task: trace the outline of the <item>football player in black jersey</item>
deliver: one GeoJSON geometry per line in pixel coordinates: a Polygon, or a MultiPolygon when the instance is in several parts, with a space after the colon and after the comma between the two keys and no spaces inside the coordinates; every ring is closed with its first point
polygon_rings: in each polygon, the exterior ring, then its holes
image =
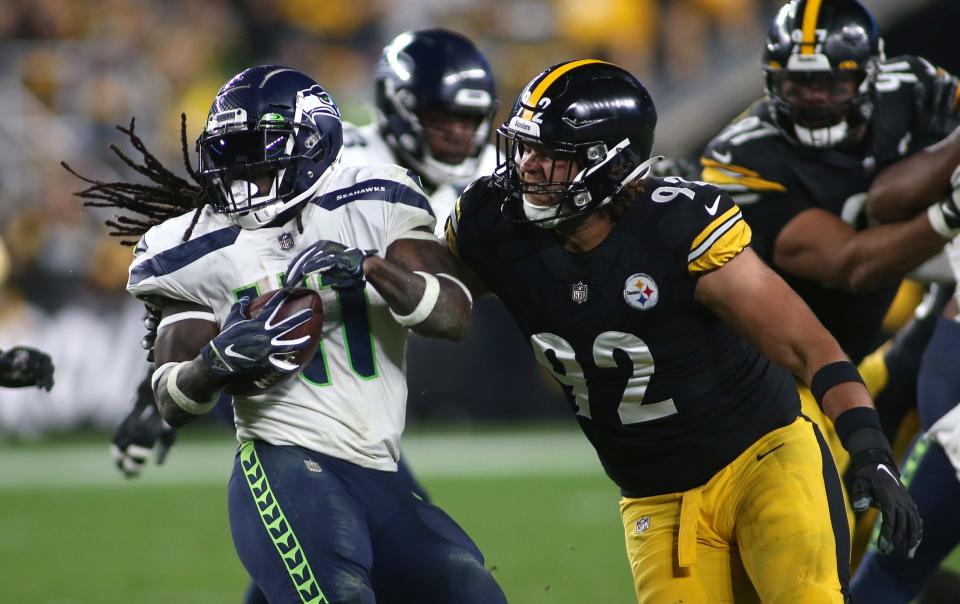
{"type": "MultiPolygon", "coordinates": [[[[919,57],[906,56],[885,60],[876,20],[857,0],[792,0],[777,13],[770,27],[763,56],[767,94],[711,141],[702,156],[702,179],[726,189],[742,209],[754,232],[754,248],[802,297],[859,368],[875,397],[889,435],[894,431],[906,405],[913,404],[919,358],[932,330],[931,321],[916,326],[893,345],[866,356],[882,342],[882,321],[902,277],[939,251],[960,223],[960,215],[952,199],[936,206],[937,214],[914,216],[896,223],[871,227],[863,211],[870,183],[880,169],[943,138],[959,124],[957,79],[919,57]]],[[[801,392],[804,411],[822,424],[841,472],[848,461],[807,392],[801,392]]]]}
{"type": "Polygon", "coordinates": [[[503,159],[492,177],[481,178],[465,191],[447,223],[447,245],[462,262],[475,295],[489,290],[499,296],[527,337],[536,358],[555,376],[608,475],[622,489],[621,512],[639,602],[845,601],[849,567],[849,541],[838,474],[817,426],[801,414],[793,373],[811,387],[853,458],[852,494],[858,506],[879,505],[884,519],[881,542],[885,550],[911,550],[920,542],[920,519],[899,481],[889,447],[859,374],[800,298],[750,250],[751,230],[727,194],[710,184],[649,176],[656,112],[645,87],[624,69],[599,60],[563,62],[542,72],[526,86],[497,135],[503,159]]]}
{"type": "Polygon", "coordinates": [[[884,61],[877,25],[869,12],[855,0],[794,0],[783,7],[773,21],[764,52],[767,94],[710,142],[702,158],[702,179],[727,189],[742,209],[755,234],[754,249],[798,291],[855,362],[874,348],[882,319],[902,275],[942,249],[945,230],[924,216],[870,229],[863,211],[869,185],[877,170],[946,136],[959,124],[956,79],[920,58],[907,56],[884,61]]]}

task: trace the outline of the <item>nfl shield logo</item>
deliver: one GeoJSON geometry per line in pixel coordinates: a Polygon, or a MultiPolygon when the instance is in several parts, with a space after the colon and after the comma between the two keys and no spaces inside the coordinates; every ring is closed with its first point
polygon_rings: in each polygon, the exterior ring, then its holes
{"type": "Polygon", "coordinates": [[[285,251],[292,249],[294,244],[294,240],[292,234],[288,232],[283,232],[278,236],[278,240],[280,248],[285,251]]]}
{"type": "Polygon", "coordinates": [[[644,516],[636,521],[635,528],[635,534],[640,534],[647,531],[649,528],[650,520],[648,516],[644,516]]]}
{"type": "Polygon", "coordinates": [[[579,282],[571,285],[571,299],[578,304],[582,304],[588,300],[588,285],[582,282],[579,282]]]}

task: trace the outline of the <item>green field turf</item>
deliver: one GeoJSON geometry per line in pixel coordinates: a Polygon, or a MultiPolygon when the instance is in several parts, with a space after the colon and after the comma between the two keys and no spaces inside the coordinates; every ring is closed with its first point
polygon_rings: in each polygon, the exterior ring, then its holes
{"type": "MultiPolygon", "coordinates": [[[[141,480],[125,481],[112,469],[103,440],[52,444],[0,445],[0,603],[171,603],[238,604],[248,580],[233,550],[227,522],[225,487],[234,445],[228,438],[194,437],[188,432],[172,453],[166,468],[149,467],[141,480]]],[[[465,527],[484,551],[487,561],[512,603],[634,603],[619,521],[616,490],[602,473],[593,452],[579,433],[566,430],[471,434],[414,434],[405,440],[405,453],[434,499],[465,527]]],[[[950,565],[960,569],[960,557],[956,552],[950,565]]]]}
{"type": "MultiPolygon", "coordinates": [[[[0,602],[65,603],[240,603],[247,579],[230,542],[224,487],[234,445],[226,440],[194,442],[184,437],[173,451],[167,468],[150,467],[142,479],[127,482],[114,473],[102,442],[0,447],[0,566],[6,579],[0,582],[0,602]]],[[[565,433],[410,437],[404,447],[431,496],[467,529],[479,545],[512,603],[629,602],[633,600],[630,574],[624,554],[615,489],[602,473],[593,453],[579,433],[565,433]]]]}

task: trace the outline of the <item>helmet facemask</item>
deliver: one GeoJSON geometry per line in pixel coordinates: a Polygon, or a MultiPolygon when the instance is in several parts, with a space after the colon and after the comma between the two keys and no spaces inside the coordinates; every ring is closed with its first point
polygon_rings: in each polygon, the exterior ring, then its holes
{"type": "Polygon", "coordinates": [[[498,104],[488,92],[483,90],[463,89],[458,91],[453,105],[428,107],[415,111],[410,109],[418,103],[407,89],[397,89],[393,80],[385,80],[383,89],[384,102],[392,107],[389,116],[381,111],[378,117],[381,131],[389,145],[404,164],[435,185],[450,184],[463,187],[476,177],[482,152],[489,139],[493,120],[498,104]],[[477,119],[470,142],[470,148],[461,161],[455,162],[436,157],[426,134],[430,128],[429,118],[431,113],[442,113],[448,116],[471,117],[477,119]]]}
{"type": "Polygon", "coordinates": [[[256,229],[270,224],[286,212],[305,203],[319,188],[329,167],[338,160],[342,147],[342,134],[338,112],[325,92],[317,87],[296,93],[295,109],[286,116],[277,112],[269,112],[259,116],[249,116],[242,107],[212,114],[202,135],[198,138],[197,145],[200,158],[200,176],[205,185],[210,203],[215,212],[226,215],[230,221],[246,229],[256,229]]]}
{"type": "Polygon", "coordinates": [[[779,125],[802,145],[815,148],[832,148],[846,143],[869,118],[873,107],[872,95],[876,76],[876,61],[870,61],[864,69],[850,70],[838,69],[814,70],[766,69],[766,89],[777,115],[779,125]]]}
{"type": "Polygon", "coordinates": [[[626,138],[612,148],[602,141],[575,144],[553,143],[547,144],[522,134],[509,125],[518,123],[516,118],[497,130],[497,165],[493,178],[494,185],[500,190],[503,197],[505,214],[514,221],[534,224],[542,228],[553,228],[565,221],[609,204],[628,183],[647,177],[651,166],[663,157],[643,158],[626,138]],[[520,166],[530,151],[552,160],[544,181],[524,181],[520,166]],[[554,203],[538,203],[549,200],[554,203]]]}

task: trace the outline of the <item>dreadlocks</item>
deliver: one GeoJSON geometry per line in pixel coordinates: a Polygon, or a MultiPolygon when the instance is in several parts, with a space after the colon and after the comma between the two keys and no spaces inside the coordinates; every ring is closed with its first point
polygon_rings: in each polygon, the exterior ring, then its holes
{"type": "Polygon", "coordinates": [[[183,242],[189,239],[206,203],[203,190],[196,171],[190,166],[186,134],[186,115],[181,113],[181,147],[184,164],[193,183],[179,177],[168,169],[148,151],[142,140],[134,132],[135,119],[131,119],[129,127],[115,126],[119,131],[127,135],[132,145],[142,156],[143,162],[137,163],[112,143],[109,148],[128,166],[154,183],[149,185],[121,182],[102,182],[81,175],[65,162],[61,162],[62,167],[91,186],[74,194],[85,200],[83,205],[91,207],[111,207],[131,212],[139,216],[116,215],[104,222],[111,230],[109,235],[122,238],[122,245],[132,246],[152,227],[190,210],[194,210],[192,221],[183,236],[183,242]]]}

